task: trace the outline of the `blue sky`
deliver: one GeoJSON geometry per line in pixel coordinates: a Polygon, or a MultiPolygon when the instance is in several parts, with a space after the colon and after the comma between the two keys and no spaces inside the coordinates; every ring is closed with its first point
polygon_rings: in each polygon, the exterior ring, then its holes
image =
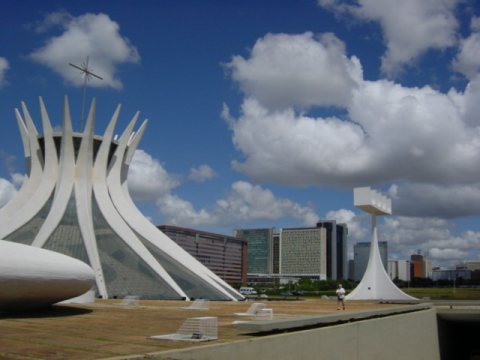
{"type": "Polygon", "coordinates": [[[369,239],[368,218],[353,207],[352,188],[371,185],[393,199],[394,215],[380,221],[379,239],[388,240],[390,256],[403,259],[419,249],[437,265],[450,266],[461,260],[480,260],[480,118],[480,9],[476,1],[430,0],[286,1],[159,1],[73,2],[4,1],[0,18],[0,204],[4,204],[18,189],[24,170],[23,152],[13,110],[24,100],[39,126],[38,95],[43,97],[54,125],[59,125],[63,95],[68,95],[76,125],[80,126],[82,78],[68,63],[82,64],[89,55],[91,69],[105,79],[90,81],[86,98],[98,98],[96,132],[102,133],[117,103],[122,103],[122,113],[117,132],[121,132],[137,109],[150,121],[129,173],[129,187],[141,210],[157,224],[173,224],[230,234],[234,228],[311,226],[319,219],[336,219],[349,225],[351,243],[369,239]]]}

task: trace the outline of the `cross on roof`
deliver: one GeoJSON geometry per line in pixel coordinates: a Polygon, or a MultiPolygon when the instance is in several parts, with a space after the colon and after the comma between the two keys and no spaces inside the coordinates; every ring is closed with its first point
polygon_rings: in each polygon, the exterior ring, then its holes
{"type": "Polygon", "coordinates": [[[100,80],[103,80],[103,78],[91,71],[89,67],[89,58],[87,55],[86,60],[86,61],[81,64],[81,66],[76,65],[71,63],[69,63],[69,65],[79,70],[83,73],[84,78],[83,89],[82,106],[81,111],[80,126],[80,130],[82,130],[84,117],[84,107],[85,103],[86,87],[88,81],[93,77],[94,77],[100,80]]]}

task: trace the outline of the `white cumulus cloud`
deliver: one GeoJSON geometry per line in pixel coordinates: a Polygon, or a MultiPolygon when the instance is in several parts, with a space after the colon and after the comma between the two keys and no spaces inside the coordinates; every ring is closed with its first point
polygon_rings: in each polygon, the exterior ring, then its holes
{"type": "Polygon", "coordinates": [[[386,74],[393,77],[399,73],[405,65],[409,65],[429,49],[443,49],[456,44],[456,32],[458,25],[455,15],[455,9],[459,0],[359,0],[354,1],[353,3],[341,0],[318,0],[319,5],[326,8],[342,14],[351,14],[358,20],[378,22],[382,29],[385,44],[387,49],[382,59],[382,71],[386,74]]]}
{"type": "Polygon", "coordinates": [[[6,58],[2,57],[0,57],[0,88],[1,88],[6,84],[5,75],[6,72],[9,68],[9,64],[6,58]]]}
{"type": "Polygon", "coordinates": [[[453,68],[457,71],[464,74],[467,78],[471,79],[477,75],[480,71],[480,17],[474,17],[471,22],[471,28],[472,32],[470,36],[460,41],[459,51],[453,62],[453,68]]]}
{"type": "Polygon", "coordinates": [[[155,159],[149,154],[142,150],[136,150],[129,168],[128,177],[128,186],[132,197],[141,200],[154,200],[159,197],[169,194],[173,189],[179,185],[179,181],[173,176],[168,173],[157,159],[155,159]]]}
{"type": "Polygon", "coordinates": [[[202,164],[201,166],[190,168],[190,173],[188,177],[191,180],[198,182],[204,182],[217,176],[216,172],[208,165],[206,164],[202,164]]]}
{"type": "Polygon", "coordinates": [[[26,174],[14,173],[12,175],[11,173],[12,184],[18,189],[21,187],[26,179],[26,174]]]}
{"type": "Polygon", "coordinates": [[[478,102],[468,101],[468,94],[454,93],[444,94],[427,86],[422,88],[409,88],[387,81],[364,82],[361,87],[355,91],[347,110],[350,121],[334,117],[322,118],[297,113],[294,109],[270,110],[251,98],[245,99],[238,119],[229,118],[234,144],[246,159],[234,162],[235,168],[248,174],[258,181],[270,181],[293,185],[317,185],[354,186],[406,179],[410,181],[445,184],[475,183],[480,176],[480,129],[476,124],[468,124],[466,114],[471,114],[471,121],[479,121],[472,110],[478,108],[478,102]]]}
{"type": "Polygon", "coordinates": [[[217,212],[225,219],[234,219],[242,221],[257,220],[276,220],[285,217],[290,217],[301,220],[306,226],[314,226],[319,218],[313,209],[307,206],[303,206],[288,199],[284,198],[278,198],[268,189],[243,181],[238,181],[232,184],[230,193],[224,198],[217,201],[217,212]]]}
{"type": "Polygon", "coordinates": [[[62,26],[63,34],[49,38],[45,45],[29,55],[32,59],[47,66],[59,74],[67,81],[78,86],[83,84],[82,74],[67,64],[72,63],[78,65],[85,61],[88,55],[91,70],[103,78],[103,80],[94,79],[89,82],[89,86],[103,87],[122,88],[122,83],[116,75],[118,65],[124,63],[137,63],[140,59],[137,49],[133,46],[127,38],[121,35],[119,25],[106,14],[93,14],[89,13],[76,17],[70,16],[64,12],[56,14],[49,14],[43,23],[37,26],[37,30],[45,31],[54,26],[62,26]]]}
{"type": "Polygon", "coordinates": [[[291,106],[308,107],[312,105],[341,106],[345,104],[351,95],[351,91],[362,77],[362,70],[357,57],[348,58],[345,54],[345,45],[334,35],[330,33],[317,36],[310,32],[298,35],[276,34],[269,34],[257,40],[250,52],[248,60],[241,56],[233,56],[232,60],[225,66],[230,70],[232,78],[238,82],[241,88],[248,96],[252,96],[264,105],[270,107],[282,108],[291,106]]]}
{"type": "MultiPolygon", "coordinates": [[[[298,102],[294,94],[289,101],[285,100],[285,93],[279,94],[279,101],[292,106],[280,108],[265,105],[265,101],[257,99],[256,87],[261,88],[261,77],[249,85],[253,87],[245,97],[237,118],[233,117],[225,106],[222,112],[232,131],[233,143],[242,155],[241,159],[233,162],[234,168],[245,173],[260,182],[270,182],[301,186],[359,186],[398,181],[435,184],[444,186],[477,184],[480,177],[480,119],[477,115],[479,111],[480,76],[473,79],[463,92],[452,89],[447,94],[429,87],[409,87],[385,80],[369,81],[357,79],[344,106],[346,114],[341,117],[316,117],[294,107],[298,102]]],[[[281,35],[275,42],[285,42],[285,46],[293,42],[305,40],[296,36],[281,35]]],[[[284,59],[271,52],[272,63],[281,63],[284,59]]],[[[320,82],[316,85],[327,93],[330,87],[320,82]]],[[[325,103],[319,99],[314,105],[319,108],[325,108],[325,103]]],[[[303,59],[298,62],[297,67],[302,68],[303,59]]],[[[303,78],[300,74],[297,81],[302,84],[303,78]]],[[[233,73],[232,78],[242,83],[233,73]]],[[[248,64],[254,59],[246,59],[248,64]]]]}
{"type": "Polygon", "coordinates": [[[66,27],[66,25],[73,20],[73,16],[65,10],[63,9],[61,10],[47,14],[42,20],[37,22],[31,26],[38,33],[43,33],[48,31],[56,27],[66,27]]]}
{"type": "Polygon", "coordinates": [[[394,213],[398,215],[417,217],[455,218],[476,215],[480,214],[480,184],[443,186],[439,185],[422,183],[404,183],[402,184],[395,184],[390,187],[390,194],[393,198],[394,213]]]}
{"type": "Polygon", "coordinates": [[[166,194],[166,195],[159,197],[156,202],[158,208],[161,214],[164,216],[167,223],[186,227],[214,225],[218,223],[218,218],[213,214],[204,209],[196,210],[191,202],[172,194],[166,194]]]}
{"type": "Polygon", "coordinates": [[[195,226],[226,226],[243,222],[262,220],[277,220],[283,218],[294,218],[309,226],[314,226],[319,218],[314,209],[308,206],[304,206],[288,199],[276,197],[272,191],[266,188],[243,181],[234,182],[224,197],[212,201],[210,207],[197,209],[192,202],[175,194],[175,190],[181,185],[178,177],[169,174],[161,163],[143,150],[136,150],[129,169],[127,181],[130,193],[134,199],[150,201],[156,205],[159,212],[163,217],[162,222],[188,227],[195,226]]]}
{"type": "Polygon", "coordinates": [[[389,253],[392,257],[400,259],[409,259],[411,254],[417,253],[418,249],[423,254],[432,260],[435,265],[446,267],[452,266],[466,259],[480,259],[480,232],[467,231],[457,235],[453,233],[455,229],[452,223],[446,220],[433,218],[407,217],[395,216],[393,217],[386,217],[379,228],[379,238],[388,241],[389,253]]]}
{"type": "Polygon", "coordinates": [[[268,189],[243,181],[237,181],[231,185],[230,191],[223,198],[217,199],[210,209],[196,209],[192,203],[171,193],[163,195],[157,198],[156,203],[160,213],[164,216],[166,222],[182,226],[208,226],[212,225],[221,226],[226,226],[260,220],[276,220],[284,218],[293,218],[299,220],[307,226],[314,226],[320,218],[310,206],[304,206],[285,198],[278,198],[268,189]]]}
{"type": "Polygon", "coordinates": [[[299,115],[292,109],[270,111],[262,106],[258,101],[250,98],[245,100],[242,106],[240,117],[232,123],[233,141],[238,150],[242,152],[245,157],[245,162],[234,161],[233,165],[236,169],[244,172],[258,181],[271,181],[284,184],[297,185],[327,184],[331,183],[350,182],[356,174],[364,171],[364,164],[368,162],[370,157],[370,150],[364,146],[365,136],[360,126],[334,118],[315,118],[299,115]]]}
{"type": "MultiPolygon", "coordinates": [[[[435,247],[430,249],[429,250],[428,254],[429,252],[430,258],[432,258],[438,260],[444,260],[459,259],[459,260],[468,258],[468,252],[457,249],[452,249],[450,248],[446,249],[442,249],[435,247]]],[[[457,262],[460,263],[460,261],[457,262]]]]}
{"type": "Polygon", "coordinates": [[[17,190],[13,184],[7,180],[3,178],[0,178],[0,207],[4,206],[17,192],[17,190]]]}
{"type": "Polygon", "coordinates": [[[349,242],[351,245],[355,241],[365,241],[368,234],[369,229],[365,225],[368,216],[356,214],[357,213],[347,209],[331,210],[326,215],[326,219],[333,220],[337,221],[337,223],[346,223],[348,230],[348,236],[349,242]]]}

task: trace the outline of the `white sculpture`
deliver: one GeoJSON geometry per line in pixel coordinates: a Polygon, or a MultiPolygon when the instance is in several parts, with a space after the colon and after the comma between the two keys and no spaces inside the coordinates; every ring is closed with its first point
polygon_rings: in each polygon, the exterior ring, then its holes
{"type": "Polygon", "coordinates": [[[405,293],[394,284],[385,270],[381,258],[378,244],[376,220],[376,217],[382,215],[391,215],[392,211],[391,206],[391,199],[384,196],[368,187],[354,188],[354,205],[371,214],[371,231],[372,233],[369,259],[367,267],[362,279],[358,285],[351,293],[346,296],[346,300],[416,300],[415,298],[405,293]]]}
{"type": "Polygon", "coordinates": [[[86,264],[78,260],[56,252],[16,243],[0,240],[0,309],[19,309],[41,307],[78,296],[88,291],[94,284],[94,275],[92,269],[86,264]]]}
{"type": "Polygon", "coordinates": [[[26,106],[22,101],[23,118],[17,108],[15,112],[23,143],[27,165],[26,179],[18,194],[0,210],[0,238],[57,251],[79,259],[89,264],[94,270],[97,295],[105,298],[139,294],[142,298],[187,299],[191,297],[218,300],[233,300],[244,299],[240,294],[156,228],[135,206],[129,194],[126,181],[128,168],[146,126],[146,119],[136,133],[132,132],[139,115],[138,111],[118,140],[113,140],[114,130],[120,110],[118,106],[103,136],[94,135],[95,101],[93,99],[83,133],[73,132],[67,97],[64,104],[62,132],[53,131],[45,106],[40,98],[41,117],[44,131],[43,135],[39,135],[26,106]]]}

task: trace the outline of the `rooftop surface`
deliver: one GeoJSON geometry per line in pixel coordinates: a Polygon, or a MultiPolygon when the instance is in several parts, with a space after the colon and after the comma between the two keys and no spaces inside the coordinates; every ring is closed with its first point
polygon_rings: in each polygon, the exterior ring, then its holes
{"type": "MultiPolygon", "coordinates": [[[[234,321],[250,319],[233,315],[237,312],[245,312],[253,302],[209,302],[209,310],[190,310],[184,309],[191,303],[179,301],[156,301],[140,300],[137,305],[125,306],[121,305],[122,300],[97,300],[94,304],[74,305],[56,305],[49,309],[28,313],[0,313],[0,359],[94,359],[141,354],[212,344],[212,342],[199,343],[150,339],[150,336],[175,333],[186,318],[204,316],[218,316],[218,339],[213,343],[220,343],[245,339],[256,336],[246,329],[242,330],[232,324],[234,321]]],[[[357,301],[347,302],[347,309],[343,311],[336,311],[336,300],[316,299],[307,299],[298,301],[263,301],[267,307],[273,309],[274,319],[293,319],[306,316],[314,316],[372,310],[382,310],[400,306],[397,304],[382,304],[371,301],[357,301]]]]}

